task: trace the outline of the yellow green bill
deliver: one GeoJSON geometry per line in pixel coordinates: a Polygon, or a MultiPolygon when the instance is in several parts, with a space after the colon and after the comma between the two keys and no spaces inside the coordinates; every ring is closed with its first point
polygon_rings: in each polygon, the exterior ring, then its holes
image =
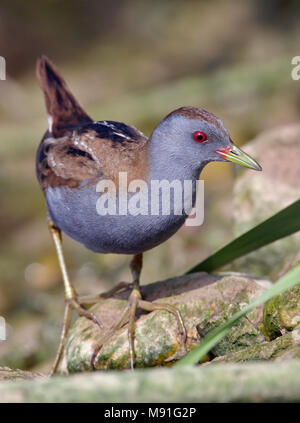
{"type": "Polygon", "coordinates": [[[236,164],[241,165],[254,170],[261,171],[262,169],[261,167],[254,159],[239,148],[235,145],[233,143],[230,147],[222,150],[217,150],[217,154],[218,153],[225,159],[236,164]]]}

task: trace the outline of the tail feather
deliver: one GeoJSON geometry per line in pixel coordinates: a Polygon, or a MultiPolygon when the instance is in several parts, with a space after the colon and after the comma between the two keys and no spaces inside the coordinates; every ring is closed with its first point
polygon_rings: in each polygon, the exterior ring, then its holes
{"type": "Polygon", "coordinates": [[[75,125],[83,123],[92,122],[92,120],[86,113],[79,104],[68,88],[64,80],[53,64],[47,57],[43,56],[37,60],[36,73],[41,87],[44,93],[47,111],[49,116],[49,130],[55,138],[62,136],[68,126],[75,125]]]}

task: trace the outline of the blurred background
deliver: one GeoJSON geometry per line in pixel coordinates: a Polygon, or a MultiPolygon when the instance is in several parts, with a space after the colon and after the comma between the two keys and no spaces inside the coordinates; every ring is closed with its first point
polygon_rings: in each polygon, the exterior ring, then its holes
{"type": "MultiPolygon", "coordinates": [[[[48,371],[58,344],[64,304],[63,288],[53,245],[48,232],[44,198],[35,178],[35,152],[47,125],[44,101],[35,77],[35,60],[42,54],[49,56],[59,68],[77,98],[95,120],[116,120],[135,125],[149,136],[157,123],[172,110],[183,105],[201,106],[222,118],[236,143],[241,146],[264,130],[298,121],[300,113],[300,87],[291,77],[291,58],[300,54],[300,8],[298,0],[197,0],[153,0],[149,1],[129,0],[118,1],[100,0],[45,0],[39,3],[32,0],[2,0],[0,7],[0,55],[6,58],[8,80],[0,82],[0,235],[0,315],[5,316],[8,326],[8,341],[0,343],[0,366],[48,371]]],[[[145,254],[142,284],[181,274],[232,239],[232,189],[234,170],[230,164],[215,163],[207,166],[201,178],[205,180],[205,223],[201,228],[184,227],[166,243],[145,254]]],[[[64,236],[65,251],[71,277],[79,293],[98,293],[122,280],[130,280],[128,265],[130,258],[125,256],[95,254],[64,236]]]]}

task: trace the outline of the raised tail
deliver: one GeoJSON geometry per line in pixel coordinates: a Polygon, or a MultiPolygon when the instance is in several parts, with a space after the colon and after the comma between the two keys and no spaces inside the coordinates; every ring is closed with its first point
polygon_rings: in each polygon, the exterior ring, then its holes
{"type": "Polygon", "coordinates": [[[49,116],[49,130],[55,138],[63,136],[67,128],[71,126],[93,121],[82,108],[69,90],[64,80],[60,75],[53,63],[45,56],[43,56],[37,60],[36,73],[41,87],[44,93],[47,111],[49,116]]]}

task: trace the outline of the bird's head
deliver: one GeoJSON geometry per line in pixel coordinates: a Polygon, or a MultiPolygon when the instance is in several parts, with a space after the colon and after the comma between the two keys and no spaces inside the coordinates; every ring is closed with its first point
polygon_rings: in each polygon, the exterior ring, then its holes
{"type": "Polygon", "coordinates": [[[252,158],[238,147],[234,145],[226,128],[222,121],[214,115],[202,109],[193,107],[182,107],[172,112],[161,122],[157,128],[161,142],[160,149],[169,152],[169,158],[177,161],[182,160],[200,169],[206,164],[212,161],[228,161],[256,170],[262,170],[259,164],[252,158]]]}

